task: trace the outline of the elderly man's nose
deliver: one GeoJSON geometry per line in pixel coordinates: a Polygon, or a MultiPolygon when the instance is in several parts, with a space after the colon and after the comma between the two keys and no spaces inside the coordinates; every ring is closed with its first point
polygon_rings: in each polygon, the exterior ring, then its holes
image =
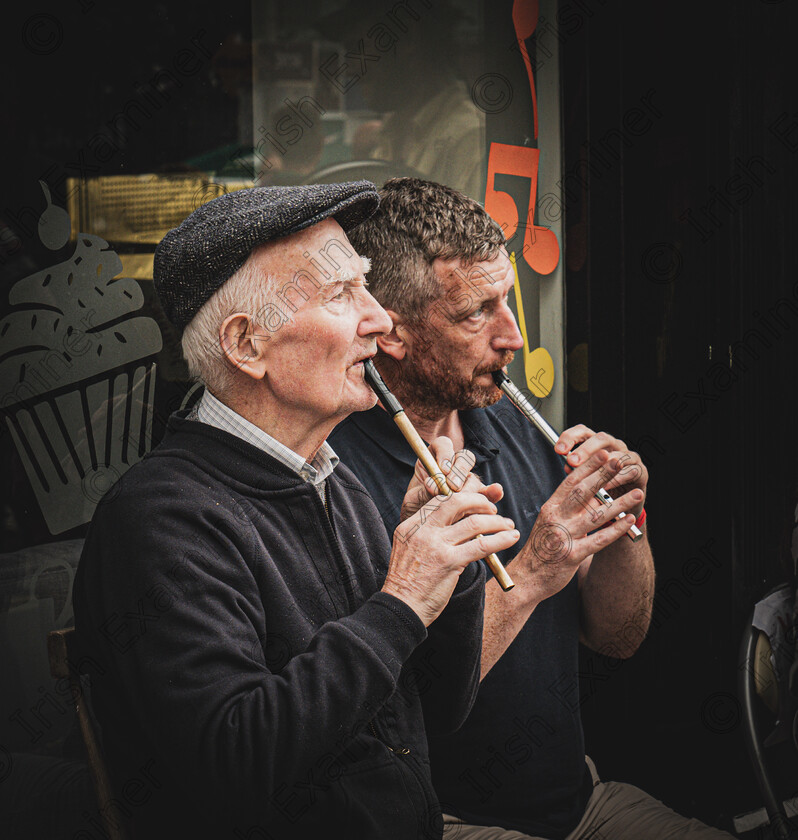
{"type": "Polygon", "coordinates": [[[390,317],[380,304],[368,291],[364,290],[363,303],[363,316],[360,323],[359,334],[366,335],[375,333],[387,335],[393,328],[393,323],[390,317]]]}

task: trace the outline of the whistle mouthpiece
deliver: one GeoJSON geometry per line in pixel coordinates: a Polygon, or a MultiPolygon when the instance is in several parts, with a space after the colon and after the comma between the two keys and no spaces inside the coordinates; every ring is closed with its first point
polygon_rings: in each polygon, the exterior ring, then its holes
{"type": "Polygon", "coordinates": [[[494,382],[498,387],[502,386],[504,382],[509,381],[508,375],[501,369],[491,372],[494,382]]]}
{"type": "Polygon", "coordinates": [[[367,359],[364,363],[364,377],[367,383],[376,394],[386,410],[393,417],[403,411],[402,406],[388,388],[374,365],[372,359],[367,359]]]}

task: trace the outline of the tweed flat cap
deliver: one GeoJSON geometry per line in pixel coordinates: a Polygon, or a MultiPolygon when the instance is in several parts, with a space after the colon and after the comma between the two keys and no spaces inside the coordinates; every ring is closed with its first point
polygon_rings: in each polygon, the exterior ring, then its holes
{"type": "Polygon", "coordinates": [[[346,232],[371,215],[378,208],[379,198],[375,185],[367,180],[340,184],[252,188],[228,193],[200,206],[177,227],[168,232],[156,249],[154,259],[154,283],[167,319],[182,331],[212,294],[242,266],[255,246],[303,230],[332,216],[346,232]]]}

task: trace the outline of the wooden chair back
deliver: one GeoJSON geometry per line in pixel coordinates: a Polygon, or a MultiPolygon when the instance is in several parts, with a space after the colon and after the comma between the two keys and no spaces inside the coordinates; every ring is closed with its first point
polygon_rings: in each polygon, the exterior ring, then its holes
{"type": "Polygon", "coordinates": [[[110,840],[129,840],[123,820],[114,797],[111,784],[84,694],[78,669],[80,658],[77,654],[75,629],[72,627],[48,632],[47,642],[49,662],[51,674],[55,679],[68,679],[80,730],[87,754],[89,767],[104,829],[110,840]]]}

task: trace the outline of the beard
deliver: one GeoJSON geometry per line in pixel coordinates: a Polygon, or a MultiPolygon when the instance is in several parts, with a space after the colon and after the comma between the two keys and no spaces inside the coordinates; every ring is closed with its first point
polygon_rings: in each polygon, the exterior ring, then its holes
{"type": "Polygon", "coordinates": [[[436,420],[454,411],[487,407],[501,400],[502,393],[495,384],[483,385],[476,382],[478,376],[495,371],[509,364],[515,355],[511,350],[503,351],[500,360],[488,367],[476,369],[471,377],[458,373],[454,367],[432,353],[422,354],[419,359],[406,358],[401,366],[380,354],[380,370],[390,389],[396,393],[401,403],[418,416],[430,420],[436,420]]]}

